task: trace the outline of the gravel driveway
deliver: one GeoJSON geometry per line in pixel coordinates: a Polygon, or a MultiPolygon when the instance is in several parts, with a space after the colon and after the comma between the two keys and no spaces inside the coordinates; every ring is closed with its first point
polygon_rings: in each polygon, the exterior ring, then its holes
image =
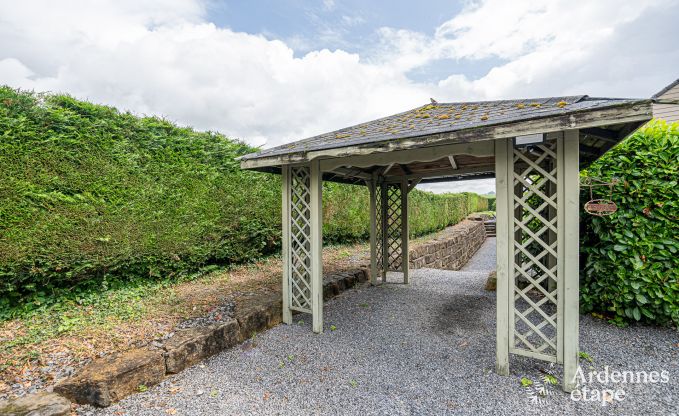
{"type": "MultiPolygon", "coordinates": [[[[540,362],[511,356],[511,376],[504,377],[494,374],[495,324],[495,293],[483,291],[485,280],[495,261],[495,240],[490,238],[463,270],[458,272],[424,269],[412,271],[411,285],[388,284],[375,287],[365,286],[348,291],[325,304],[325,333],[317,336],[311,332],[310,317],[296,315],[297,323],[291,326],[281,325],[257,336],[253,346],[249,343],[225,352],[154,387],[106,409],[80,408],[79,414],[126,415],[336,414],[359,415],[384,414],[563,414],[677,414],[679,410],[679,339],[676,330],[637,326],[621,329],[590,317],[581,317],[581,348],[592,357],[593,363],[583,363],[583,370],[598,369],[641,371],[669,371],[669,382],[652,384],[609,384],[607,388],[622,388],[627,396],[621,401],[575,402],[557,386],[546,385],[540,392],[542,370],[561,376],[561,370],[540,362]],[[535,382],[531,387],[521,387],[522,376],[535,382]]],[[[389,280],[396,282],[399,276],[395,273],[389,280]]],[[[599,389],[603,386],[595,384],[587,387],[599,389]]]]}

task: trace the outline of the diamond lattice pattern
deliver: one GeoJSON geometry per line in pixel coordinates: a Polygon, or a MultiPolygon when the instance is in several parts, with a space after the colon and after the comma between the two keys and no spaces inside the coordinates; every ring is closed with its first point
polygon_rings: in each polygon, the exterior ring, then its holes
{"type": "Polygon", "coordinates": [[[557,253],[557,191],[556,147],[554,142],[527,148],[515,148],[513,153],[514,169],[513,177],[514,193],[513,199],[514,211],[513,225],[514,237],[513,241],[514,251],[514,332],[513,346],[517,349],[548,356],[556,356],[557,352],[557,253]]]}
{"type": "Polygon", "coordinates": [[[386,208],[387,224],[387,236],[386,241],[388,249],[388,271],[400,271],[402,260],[402,245],[401,234],[402,226],[401,203],[401,189],[400,184],[391,184],[387,186],[387,204],[386,208]]]}
{"type": "Polygon", "coordinates": [[[310,190],[310,167],[291,167],[290,172],[290,240],[290,264],[291,268],[289,285],[290,291],[290,306],[295,309],[311,313],[311,257],[310,190]]]}

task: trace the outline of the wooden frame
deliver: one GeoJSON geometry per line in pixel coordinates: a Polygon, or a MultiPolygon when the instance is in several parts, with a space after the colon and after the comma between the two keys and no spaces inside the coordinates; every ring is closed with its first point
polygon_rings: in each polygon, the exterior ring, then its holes
{"type": "MultiPolygon", "coordinates": [[[[569,129],[564,132],[550,133],[547,140],[556,140],[556,183],[550,185],[541,197],[551,199],[556,195],[557,206],[549,210],[548,221],[556,217],[556,232],[551,232],[547,238],[550,246],[556,243],[556,279],[546,279],[549,293],[555,290],[557,294],[556,331],[555,355],[534,351],[522,350],[516,347],[514,269],[521,248],[514,249],[517,229],[512,219],[518,214],[515,198],[514,162],[515,154],[513,139],[505,138],[490,142],[451,145],[337,159],[314,160],[305,165],[282,165],[283,273],[283,322],[291,324],[293,310],[311,313],[314,333],[323,332],[322,249],[322,174],[327,169],[347,169],[370,166],[392,166],[413,161],[429,161],[459,154],[494,156],[497,199],[497,284],[496,373],[508,376],[510,354],[518,354],[541,360],[564,363],[564,390],[571,391],[576,387],[575,376],[578,364],[579,288],[578,284],[579,162],[579,130],[569,129]],[[308,271],[309,285],[308,308],[295,306],[292,295],[298,270],[293,265],[307,260],[296,257],[294,246],[308,248],[308,271]],[[294,203],[299,200],[299,181],[293,178],[301,169],[308,173],[306,213],[301,213],[294,203]],[[295,237],[292,227],[296,225],[294,215],[308,220],[308,235],[295,237]],[[308,242],[299,242],[299,238],[308,238],[308,242]]],[[[410,281],[408,250],[408,194],[423,177],[416,175],[403,175],[399,177],[385,177],[381,175],[386,169],[377,170],[366,180],[370,193],[371,284],[376,284],[381,271],[383,283],[390,268],[389,216],[397,212],[400,223],[400,263],[406,285],[410,281]],[[390,186],[400,193],[396,199],[389,192],[390,186]],[[377,251],[378,247],[383,250],[381,257],[377,251]],[[396,208],[388,204],[399,204],[396,208]]],[[[533,330],[538,331],[540,326],[532,326],[533,330]]]]}

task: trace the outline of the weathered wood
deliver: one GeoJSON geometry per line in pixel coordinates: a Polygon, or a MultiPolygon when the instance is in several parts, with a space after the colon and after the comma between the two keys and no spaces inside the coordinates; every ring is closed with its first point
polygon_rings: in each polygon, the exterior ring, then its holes
{"type": "Polygon", "coordinates": [[[489,156],[493,156],[493,144],[490,140],[486,142],[472,143],[466,143],[454,145],[447,145],[423,148],[418,148],[407,150],[397,150],[386,153],[380,152],[361,155],[349,156],[341,158],[332,158],[322,159],[321,166],[323,171],[332,170],[337,167],[350,165],[356,167],[387,166],[388,169],[384,169],[379,172],[382,176],[386,175],[391,167],[394,163],[405,164],[416,162],[429,162],[441,159],[445,154],[464,154],[482,157],[489,156]]]}
{"type": "Polygon", "coordinates": [[[458,168],[458,166],[453,155],[449,155],[451,156],[448,156],[450,163],[451,166],[453,170],[459,169],[458,168]]]}
{"type": "Polygon", "coordinates": [[[508,163],[511,157],[510,149],[511,139],[500,139],[495,142],[496,197],[496,259],[497,279],[496,302],[496,372],[501,375],[509,375],[509,299],[510,295],[509,290],[510,265],[509,246],[510,239],[509,214],[513,211],[508,193],[510,180],[508,163]]]}
{"type": "MultiPolygon", "coordinates": [[[[570,113],[523,121],[479,127],[443,133],[392,140],[384,140],[372,143],[327,149],[317,151],[293,153],[245,160],[241,160],[241,168],[246,169],[254,169],[263,167],[306,162],[318,158],[341,158],[371,154],[423,148],[440,145],[479,142],[530,134],[561,131],[568,129],[581,129],[633,122],[642,122],[650,120],[652,116],[651,100],[641,100],[607,108],[570,113]]],[[[456,154],[451,152],[447,154],[456,154]]]]}
{"type": "Polygon", "coordinates": [[[290,290],[289,283],[291,270],[290,247],[290,223],[291,219],[290,214],[290,168],[284,165],[282,168],[282,261],[283,265],[282,288],[282,321],[287,324],[292,324],[292,312],[290,309],[290,290]]]}
{"type": "Polygon", "coordinates": [[[323,333],[323,282],[322,259],[322,179],[320,167],[318,161],[311,161],[311,167],[310,190],[310,203],[311,213],[310,217],[311,239],[311,248],[310,252],[311,262],[312,312],[312,323],[313,331],[317,333],[323,333]]]}
{"type": "Polygon", "coordinates": [[[402,271],[404,280],[404,284],[409,284],[409,237],[408,214],[408,180],[404,177],[401,183],[401,257],[402,271]]]}
{"type": "MultiPolygon", "coordinates": [[[[484,173],[494,173],[494,165],[488,165],[490,166],[485,166],[454,169],[443,169],[437,172],[428,174],[414,174],[405,176],[407,180],[426,180],[432,178],[436,178],[456,176],[467,174],[484,173]]],[[[390,183],[400,183],[403,177],[404,176],[398,177],[389,177],[385,178],[385,182],[390,183]]]]}
{"type": "Polygon", "coordinates": [[[384,182],[380,181],[381,203],[380,209],[381,213],[380,217],[381,221],[381,234],[380,238],[382,239],[381,243],[382,253],[381,260],[382,258],[382,283],[386,282],[387,278],[387,274],[389,267],[389,257],[388,234],[388,221],[387,210],[388,206],[387,187],[384,182]]]}
{"type": "Polygon", "coordinates": [[[370,265],[371,269],[370,278],[371,285],[376,285],[377,281],[378,268],[377,261],[377,225],[376,223],[377,217],[376,194],[379,190],[377,186],[377,175],[375,174],[370,182],[369,188],[370,196],[370,209],[369,213],[370,217],[370,265]]]}
{"type": "Polygon", "coordinates": [[[563,170],[564,184],[563,201],[561,205],[564,212],[564,228],[558,231],[564,235],[564,241],[563,260],[564,264],[563,285],[563,336],[564,390],[569,392],[575,389],[577,385],[576,374],[579,357],[579,208],[579,155],[578,146],[579,134],[578,130],[567,130],[565,134],[563,158],[563,170]]]}

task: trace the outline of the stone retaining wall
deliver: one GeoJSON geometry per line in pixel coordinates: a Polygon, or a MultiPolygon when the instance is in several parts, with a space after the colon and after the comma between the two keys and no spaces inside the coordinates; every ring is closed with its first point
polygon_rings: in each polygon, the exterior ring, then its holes
{"type": "Polygon", "coordinates": [[[410,250],[410,269],[425,268],[432,268],[450,270],[458,270],[463,267],[482,245],[486,237],[484,226],[482,221],[473,221],[465,220],[458,224],[445,230],[437,235],[434,239],[418,245],[414,248],[410,250]]]}
{"type": "MultiPolygon", "coordinates": [[[[106,407],[130,394],[141,391],[160,382],[168,375],[177,373],[211,356],[253,338],[254,334],[263,331],[280,323],[282,314],[282,301],[280,292],[265,292],[237,298],[234,316],[226,321],[206,326],[177,330],[173,336],[159,344],[132,350],[96,360],[89,364],[72,377],[61,382],[54,387],[54,392],[76,403],[106,407]]],[[[365,269],[356,269],[325,276],[323,288],[325,301],[352,287],[369,279],[369,271],[365,269]]],[[[15,404],[0,404],[0,415],[7,406],[15,404]]]]}

